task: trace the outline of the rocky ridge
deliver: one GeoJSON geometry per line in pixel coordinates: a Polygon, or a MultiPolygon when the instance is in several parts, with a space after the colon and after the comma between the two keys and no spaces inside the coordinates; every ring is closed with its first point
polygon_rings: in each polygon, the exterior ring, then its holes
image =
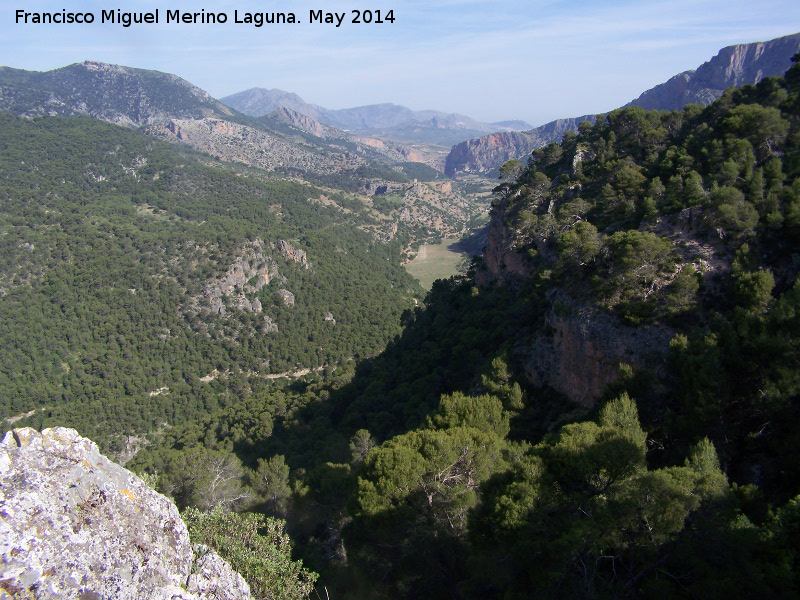
{"type": "Polygon", "coordinates": [[[791,65],[791,57],[800,50],[800,33],[798,33],[769,41],[734,45],[723,48],[718,54],[695,70],[689,70],[672,77],[668,81],[646,91],[626,106],[634,105],[650,110],[678,110],[690,103],[707,105],[720,97],[727,88],[750,84],[756,84],[766,77],[784,74],[791,65]]]}
{"type": "Polygon", "coordinates": [[[100,600],[104,598],[123,600],[250,600],[249,584],[217,555],[205,547],[192,548],[186,527],[173,503],[147,486],[135,475],[101,455],[96,444],[71,429],[61,428],[45,429],[40,433],[28,427],[8,432],[0,443],[0,543],[2,558],[0,565],[0,598],[15,598],[100,600]]]}
{"type": "Polygon", "coordinates": [[[487,171],[498,167],[508,160],[526,156],[534,150],[553,142],[559,142],[566,131],[576,130],[579,123],[583,121],[595,122],[595,115],[585,115],[580,117],[567,119],[559,119],[529,131],[493,133],[485,136],[469,140],[453,146],[445,161],[445,174],[452,177],[462,172],[487,171]]]}
{"type": "MultiPolygon", "coordinates": [[[[709,104],[719,98],[728,87],[759,83],[765,77],[783,75],[791,65],[791,57],[800,50],[800,32],[769,41],[734,45],[723,48],[714,58],[700,66],[696,71],[686,71],[647,91],[625,106],[635,105],[646,109],[679,110],[688,103],[709,104]]],[[[453,146],[445,161],[445,172],[449,177],[461,172],[486,171],[497,168],[509,159],[525,157],[534,150],[551,142],[560,142],[566,130],[576,131],[579,123],[585,120],[594,122],[595,116],[586,115],[572,119],[560,119],[527,131],[492,134],[467,141],[453,146]]]]}
{"type": "Polygon", "coordinates": [[[85,115],[121,125],[138,127],[161,123],[173,118],[198,119],[214,117],[235,120],[237,115],[231,108],[214,99],[206,92],[175,75],[92,61],[86,61],[46,72],[36,72],[0,67],[0,108],[24,116],[66,116],[85,115]]]}
{"type": "Polygon", "coordinates": [[[149,126],[145,131],[149,134],[171,142],[183,143],[227,162],[239,162],[269,171],[284,168],[297,169],[313,173],[324,174],[357,167],[366,164],[366,158],[347,152],[321,152],[313,146],[297,144],[259,128],[216,118],[188,119],[174,118],[163,124],[149,126]]]}

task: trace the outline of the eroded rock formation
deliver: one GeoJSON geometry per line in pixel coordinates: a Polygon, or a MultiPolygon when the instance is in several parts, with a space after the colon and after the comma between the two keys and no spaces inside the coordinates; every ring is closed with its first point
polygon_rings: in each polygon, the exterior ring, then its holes
{"type": "Polygon", "coordinates": [[[729,46],[724,48],[714,57],[702,65],[695,71],[691,70],[678,74],[666,82],[646,91],[630,104],[647,109],[670,110],[678,110],[690,103],[707,105],[719,98],[728,87],[757,83],[769,76],[783,75],[791,65],[791,57],[800,50],[800,34],[795,34],[764,42],[759,42],[729,46]]]}
{"type": "Polygon", "coordinates": [[[299,263],[306,269],[310,268],[305,251],[297,250],[281,239],[275,244],[267,244],[258,238],[246,244],[242,252],[223,275],[207,283],[202,294],[190,298],[186,310],[197,312],[209,312],[221,315],[226,315],[226,307],[223,298],[228,298],[227,303],[243,310],[260,313],[263,308],[261,301],[254,295],[276,278],[283,284],[287,280],[279,273],[277,265],[269,251],[276,249],[286,258],[299,263]]]}
{"type": "Polygon", "coordinates": [[[138,477],[101,455],[96,444],[71,429],[61,428],[44,429],[41,433],[29,428],[7,432],[0,445],[0,597],[45,599],[116,600],[250,600],[249,585],[217,555],[205,548],[196,556],[190,543],[188,532],[174,504],[144,484],[138,477]]]}
{"type": "Polygon", "coordinates": [[[565,132],[571,130],[576,130],[580,122],[587,120],[593,123],[596,118],[592,115],[587,115],[576,118],[559,119],[528,131],[499,132],[466,141],[453,146],[445,161],[445,172],[449,177],[461,172],[480,172],[497,168],[510,159],[525,157],[535,150],[552,142],[560,142],[565,132]]]}

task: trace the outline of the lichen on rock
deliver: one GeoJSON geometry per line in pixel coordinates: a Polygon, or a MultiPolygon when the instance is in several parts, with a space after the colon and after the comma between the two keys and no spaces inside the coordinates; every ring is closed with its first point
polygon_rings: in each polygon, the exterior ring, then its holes
{"type": "Polygon", "coordinates": [[[40,433],[29,427],[8,432],[0,443],[0,586],[7,597],[46,599],[148,599],[159,600],[250,599],[248,583],[216,555],[195,559],[187,530],[176,507],[170,500],[151,489],[132,473],[101,455],[95,443],[66,428],[45,429],[40,433]]]}

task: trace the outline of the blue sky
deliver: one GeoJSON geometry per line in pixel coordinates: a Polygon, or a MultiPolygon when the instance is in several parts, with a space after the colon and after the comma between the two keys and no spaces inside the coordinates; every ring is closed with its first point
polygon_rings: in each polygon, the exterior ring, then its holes
{"type": "Polygon", "coordinates": [[[729,0],[617,1],[605,2],[538,0],[497,2],[442,0],[312,0],[192,2],[181,0],[119,0],[116,4],[91,0],[42,1],[13,4],[5,0],[0,16],[0,64],[24,69],[48,70],[87,59],[170,72],[189,80],[218,98],[253,87],[277,88],[297,93],[307,101],[335,109],[390,101],[413,108],[458,112],[486,122],[520,118],[536,126],[553,119],[611,110],[677,73],[700,65],[725,45],[770,39],[800,31],[800,2],[781,0],[729,0]],[[91,25],[26,25],[14,23],[17,10],[93,12],[97,20],[91,25]],[[161,23],[130,26],[100,24],[101,10],[116,9],[139,12],[159,10],[161,23]],[[301,23],[258,27],[233,23],[234,12],[294,12],[301,23]],[[227,25],[165,24],[167,10],[227,12],[227,25]],[[395,23],[349,24],[354,9],[393,9],[395,23]],[[341,27],[308,23],[309,9],[348,14],[341,27]]]}

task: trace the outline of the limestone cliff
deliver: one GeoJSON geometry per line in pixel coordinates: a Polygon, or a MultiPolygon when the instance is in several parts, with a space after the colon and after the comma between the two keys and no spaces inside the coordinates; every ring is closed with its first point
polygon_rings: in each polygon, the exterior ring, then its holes
{"type": "Polygon", "coordinates": [[[28,427],[7,433],[0,445],[0,598],[155,600],[250,600],[248,583],[217,555],[204,548],[195,556],[186,528],[174,504],[148,487],[135,475],[101,455],[96,445],[73,430],[62,428],[45,429],[40,433],[28,427]]]}
{"type": "Polygon", "coordinates": [[[791,57],[800,50],[800,33],[768,41],[734,45],[723,48],[717,55],[694,71],[686,71],[645,92],[629,104],[639,106],[646,109],[677,110],[690,103],[707,105],[719,98],[728,87],[757,83],[766,77],[783,75],[791,65],[791,57]]]}
{"type": "Polygon", "coordinates": [[[535,385],[551,387],[580,405],[591,406],[603,393],[605,388],[620,376],[620,363],[625,363],[636,369],[644,368],[663,375],[670,341],[675,333],[663,326],[636,327],[625,326],[614,317],[589,304],[574,301],[566,294],[556,291],[551,296],[550,308],[545,318],[545,327],[520,350],[527,379],[535,385]]]}
{"type": "Polygon", "coordinates": [[[517,238],[516,234],[505,225],[507,214],[507,207],[505,202],[501,201],[494,205],[490,212],[490,219],[487,242],[483,252],[483,264],[485,268],[478,271],[476,275],[477,284],[483,286],[495,283],[506,283],[532,275],[531,270],[524,256],[515,249],[517,238]]]}
{"type": "Polygon", "coordinates": [[[559,119],[528,131],[497,132],[454,145],[447,157],[445,164],[445,173],[451,177],[460,172],[485,171],[497,168],[508,160],[527,156],[534,150],[553,142],[560,142],[567,130],[576,130],[579,123],[586,120],[594,123],[595,117],[591,115],[585,115],[577,118],[559,119]]]}
{"type": "MultiPolygon", "coordinates": [[[[783,75],[791,65],[791,57],[800,50],[800,33],[767,41],[725,47],[713,58],[695,70],[689,70],[674,76],[667,81],[645,92],[626,106],[635,105],[647,109],[678,110],[689,103],[709,104],[719,98],[728,87],[757,83],[768,76],[783,75]]],[[[594,116],[585,116],[572,119],[560,119],[529,131],[494,133],[454,145],[446,159],[445,172],[450,177],[460,172],[485,171],[497,168],[509,159],[525,157],[534,150],[554,141],[559,143],[567,130],[576,130],[579,123],[584,120],[594,121],[594,116]]]]}
{"type": "MultiPolygon", "coordinates": [[[[591,407],[602,395],[606,386],[615,381],[620,375],[620,364],[625,363],[636,369],[647,369],[658,374],[665,368],[669,345],[674,333],[671,329],[658,325],[635,327],[626,326],[615,316],[606,312],[592,303],[572,298],[564,291],[553,287],[548,294],[548,307],[544,316],[544,326],[517,341],[515,354],[523,365],[526,377],[532,385],[553,388],[578,404],[591,407]]],[[[514,287],[534,274],[532,263],[517,248],[523,236],[506,225],[513,221],[513,212],[516,207],[509,208],[506,201],[501,200],[491,210],[487,244],[484,250],[482,267],[476,274],[476,282],[482,286],[498,284],[514,287]]],[[[538,253],[547,259],[549,251],[546,244],[538,244],[538,253]]]]}

